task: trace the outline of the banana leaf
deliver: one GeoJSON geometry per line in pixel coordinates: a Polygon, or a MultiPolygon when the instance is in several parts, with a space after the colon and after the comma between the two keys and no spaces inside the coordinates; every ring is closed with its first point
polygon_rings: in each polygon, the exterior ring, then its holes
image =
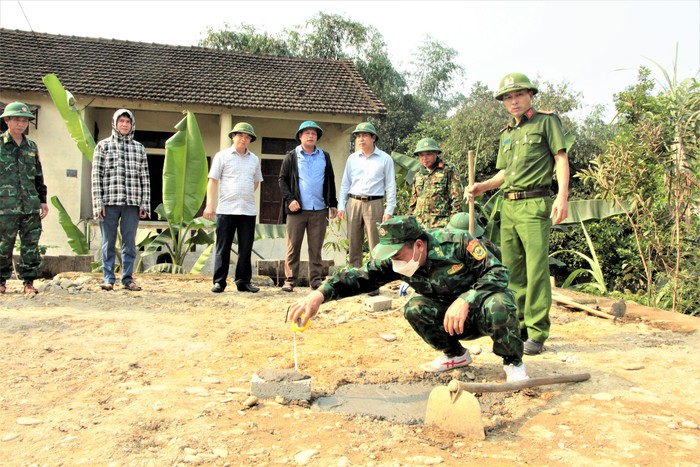
{"type": "Polygon", "coordinates": [[[266,239],[271,239],[286,238],[286,224],[256,224],[255,229],[255,240],[266,239]]]}
{"type": "Polygon", "coordinates": [[[409,186],[412,185],[414,176],[420,171],[423,166],[417,159],[397,152],[392,152],[391,156],[394,161],[396,174],[403,177],[405,181],[409,186]]]}
{"type": "Polygon", "coordinates": [[[65,90],[57,76],[54,74],[47,74],[42,79],[52,99],[65,123],[68,130],[71,136],[76,143],[78,148],[87,160],[92,162],[95,145],[94,139],[75,104],[75,100],[72,94],[65,90]]]}
{"type": "Polygon", "coordinates": [[[191,274],[201,274],[204,267],[211,253],[215,246],[213,242],[203,251],[193,266],[190,271],[191,274]]]}
{"type": "Polygon", "coordinates": [[[75,225],[57,196],[52,196],[51,201],[58,212],[59,223],[64,230],[68,238],[68,244],[73,252],[78,255],[86,255],[90,254],[90,250],[87,238],[83,232],[75,225]]]}
{"type": "Polygon", "coordinates": [[[195,115],[191,112],[185,111],[186,116],[175,126],[177,132],[166,141],[166,150],[163,173],[163,203],[165,211],[165,218],[170,222],[177,225],[190,223],[202,205],[206,193],[208,166],[203,142],[195,115]]]}
{"type": "Polygon", "coordinates": [[[576,200],[568,202],[568,215],[566,219],[559,224],[552,227],[563,230],[569,230],[572,224],[578,224],[590,220],[600,220],[609,217],[626,213],[624,208],[612,201],[600,199],[591,199],[589,200],[576,200]]]}

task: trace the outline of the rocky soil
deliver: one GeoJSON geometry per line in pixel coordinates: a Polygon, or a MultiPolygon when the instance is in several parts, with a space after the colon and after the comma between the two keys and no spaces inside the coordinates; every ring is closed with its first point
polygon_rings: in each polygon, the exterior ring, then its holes
{"type": "MultiPolygon", "coordinates": [[[[147,275],[138,276],[143,292],[100,291],[97,275],[64,274],[52,281],[37,281],[42,293],[27,298],[19,293],[21,283],[10,280],[8,293],[0,297],[0,384],[0,465],[108,465],[112,466],[221,465],[401,466],[406,465],[664,465],[697,466],[700,458],[700,372],[698,366],[700,320],[628,303],[627,315],[617,323],[563,307],[552,308],[553,330],[543,355],[525,358],[530,376],[590,372],[591,380],[582,383],[545,386],[515,392],[478,395],[487,439],[477,442],[432,426],[398,424],[377,418],[316,411],[305,402],[249,398],[251,376],[258,370],[294,368],[291,325],[284,322],[287,306],[310,290],[304,287],[286,294],[262,277],[258,294],[239,294],[232,285],[222,294],[211,294],[210,277],[147,275]]],[[[475,354],[473,366],[447,374],[427,375],[417,365],[437,356],[404,322],[397,287],[386,287],[381,294],[393,298],[393,310],[371,313],[364,310],[364,295],[325,304],[317,320],[297,340],[300,371],[312,376],[312,399],[331,394],[341,385],[422,381],[444,386],[452,377],[480,382],[504,382],[505,376],[487,338],[466,343],[475,354]]]]}

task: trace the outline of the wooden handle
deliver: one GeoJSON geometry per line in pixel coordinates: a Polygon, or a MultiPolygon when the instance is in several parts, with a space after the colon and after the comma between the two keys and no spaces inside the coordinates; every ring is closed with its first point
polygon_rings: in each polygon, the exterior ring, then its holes
{"type": "Polygon", "coordinates": [[[452,379],[448,385],[449,392],[456,392],[460,390],[466,391],[471,393],[498,392],[514,391],[537,386],[573,382],[581,382],[590,379],[589,373],[544,377],[537,377],[510,383],[471,383],[452,379]]]}
{"type": "MultiPolygon", "coordinates": [[[[474,184],[475,180],[475,175],[474,170],[475,160],[474,151],[470,150],[468,152],[468,169],[469,185],[474,184]]],[[[475,220],[474,201],[472,197],[469,202],[469,233],[473,235],[475,228],[475,220]]]]}
{"type": "Polygon", "coordinates": [[[553,300],[572,307],[580,309],[590,314],[607,319],[616,319],[613,315],[595,309],[582,304],[571,299],[567,297],[553,292],[552,297],[553,300]]]}

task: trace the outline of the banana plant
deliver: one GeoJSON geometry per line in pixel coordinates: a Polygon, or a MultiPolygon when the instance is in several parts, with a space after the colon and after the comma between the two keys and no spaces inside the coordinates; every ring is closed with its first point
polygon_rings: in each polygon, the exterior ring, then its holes
{"type": "MultiPolygon", "coordinates": [[[[166,150],[163,174],[163,202],[156,209],[160,219],[167,221],[168,228],[159,234],[148,238],[144,241],[145,251],[142,256],[148,256],[156,253],[163,248],[170,256],[172,262],[153,266],[149,271],[180,273],[185,272],[182,268],[187,253],[196,245],[210,245],[214,243],[214,237],[206,231],[214,227],[214,223],[202,217],[194,217],[200,209],[206,194],[208,167],[203,141],[195,115],[189,111],[184,111],[185,116],[174,128],[178,131],[166,141],[166,150]]],[[[204,252],[208,255],[212,249],[208,248],[204,252]]]]}
{"type": "Polygon", "coordinates": [[[47,74],[42,79],[53,101],[65,123],[68,130],[71,136],[76,143],[78,148],[86,159],[92,162],[95,145],[95,141],[86,124],[80,112],[76,106],[75,99],[72,94],[65,89],[58,78],[55,74],[47,74]]]}
{"type": "Polygon", "coordinates": [[[86,255],[90,254],[89,242],[85,234],[73,222],[70,216],[56,195],[51,197],[51,202],[58,212],[59,223],[67,234],[68,238],[68,243],[74,253],[78,255],[86,255]]]}

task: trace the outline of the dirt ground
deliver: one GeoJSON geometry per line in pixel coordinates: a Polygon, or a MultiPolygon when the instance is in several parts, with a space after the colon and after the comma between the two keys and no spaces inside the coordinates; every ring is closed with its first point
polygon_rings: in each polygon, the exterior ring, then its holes
{"type": "MultiPolygon", "coordinates": [[[[247,408],[251,376],[259,369],[293,369],[292,325],[283,322],[287,306],[310,290],[302,287],[290,294],[268,284],[258,294],[238,293],[232,285],[222,294],[211,294],[210,277],[140,275],[143,292],[101,291],[95,275],[63,274],[63,289],[41,280],[36,285],[49,289],[29,298],[19,294],[20,282],[10,280],[8,294],[0,297],[1,390],[0,395],[0,465],[250,465],[303,464],[317,466],[372,465],[662,465],[697,466],[700,459],[700,372],[698,362],[700,320],[629,304],[626,317],[617,323],[561,307],[552,309],[553,329],[544,354],[524,359],[531,376],[590,372],[588,382],[537,387],[516,392],[478,395],[487,439],[476,442],[431,426],[403,425],[369,417],[317,412],[306,403],[266,400],[247,408]]],[[[453,377],[480,382],[504,382],[505,375],[487,337],[465,344],[475,353],[473,366],[447,374],[427,375],[417,365],[437,356],[405,323],[396,287],[385,287],[381,294],[392,297],[394,310],[372,313],[364,310],[364,295],[326,304],[310,329],[298,336],[299,370],[312,376],[312,399],[331,394],[340,386],[350,383],[428,382],[443,386],[453,377]]]]}

